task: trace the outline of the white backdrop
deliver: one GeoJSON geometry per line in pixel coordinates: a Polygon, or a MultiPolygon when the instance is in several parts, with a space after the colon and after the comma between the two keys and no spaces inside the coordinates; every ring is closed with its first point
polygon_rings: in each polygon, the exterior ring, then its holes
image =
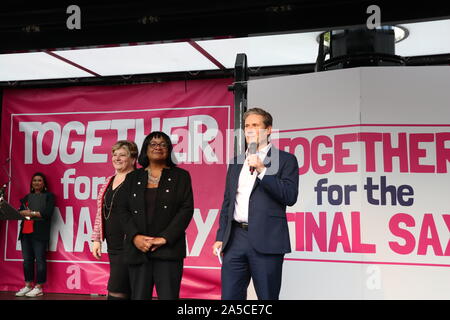
{"type": "Polygon", "coordinates": [[[448,175],[450,155],[450,69],[446,67],[378,67],[350,69],[249,81],[248,90],[248,108],[258,106],[270,111],[274,118],[274,128],[280,131],[274,135],[274,143],[297,156],[300,167],[300,193],[296,205],[287,209],[293,252],[285,257],[281,299],[450,299],[450,184],[448,175]]]}

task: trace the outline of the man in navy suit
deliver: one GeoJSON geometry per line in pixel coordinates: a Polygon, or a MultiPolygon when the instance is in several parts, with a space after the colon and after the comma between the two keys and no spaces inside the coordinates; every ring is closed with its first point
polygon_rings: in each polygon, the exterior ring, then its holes
{"type": "Polygon", "coordinates": [[[247,151],[246,153],[235,158],[228,168],[224,198],[220,215],[219,227],[213,249],[215,255],[223,253],[223,262],[221,274],[222,282],[222,300],[241,300],[246,299],[249,282],[252,278],[258,299],[269,300],[278,300],[282,277],[282,267],[284,255],[291,251],[288,227],[286,216],[286,207],[296,204],[298,193],[299,169],[297,160],[295,156],[286,152],[276,149],[269,141],[272,128],[272,116],[267,112],[259,108],[253,108],[244,113],[245,131],[246,140],[248,145],[254,147],[256,142],[256,153],[247,151]]]}

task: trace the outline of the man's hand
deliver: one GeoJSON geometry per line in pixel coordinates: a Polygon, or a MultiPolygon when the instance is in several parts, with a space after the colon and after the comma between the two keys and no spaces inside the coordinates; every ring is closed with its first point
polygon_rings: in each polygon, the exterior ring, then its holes
{"type": "Polygon", "coordinates": [[[262,171],[265,167],[258,155],[254,154],[250,155],[249,155],[246,160],[248,163],[249,167],[254,167],[258,174],[262,172],[262,171]]]}
{"type": "Polygon", "coordinates": [[[213,246],[212,248],[213,250],[213,255],[217,256],[217,252],[220,252],[222,255],[221,249],[222,251],[222,246],[223,242],[221,241],[216,241],[213,246]]]}

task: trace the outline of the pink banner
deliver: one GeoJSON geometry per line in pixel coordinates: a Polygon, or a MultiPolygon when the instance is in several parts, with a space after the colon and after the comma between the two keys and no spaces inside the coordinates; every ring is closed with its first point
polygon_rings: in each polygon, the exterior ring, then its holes
{"type": "MultiPolygon", "coordinates": [[[[97,261],[90,252],[90,238],[95,216],[97,192],[106,177],[115,173],[111,164],[110,150],[115,141],[122,139],[134,140],[140,147],[145,136],[152,131],[160,130],[170,134],[179,165],[190,172],[193,183],[195,207],[194,216],[187,232],[187,252],[180,296],[184,298],[220,299],[220,265],[216,257],[212,256],[210,248],[214,242],[225,181],[227,159],[232,157],[228,132],[233,126],[232,94],[227,91],[227,86],[232,82],[228,79],[120,86],[80,87],[53,89],[11,90],[4,91],[1,136],[1,151],[0,162],[3,166],[0,183],[7,182],[6,170],[12,177],[7,189],[7,197],[12,206],[19,207],[19,199],[28,192],[30,179],[34,172],[39,171],[47,175],[50,189],[56,196],[56,206],[53,218],[48,256],[48,279],[45,290],[50,292],[87,294],[92,293],[105,294],[109,271],[107,255],[102,255],[102,260],[97,261]]],[[[23,286],[22,260],[17,221],[1,221],[0,226],[0,274],[0,290],[15,290],[23,286]]]]}

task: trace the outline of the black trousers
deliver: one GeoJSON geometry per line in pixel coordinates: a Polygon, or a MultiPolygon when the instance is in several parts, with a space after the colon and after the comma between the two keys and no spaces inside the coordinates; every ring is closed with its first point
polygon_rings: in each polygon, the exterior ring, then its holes
{"type": "Polygon", "coordinates": [[[131,289],[131,300],[151,300],[152,298],[153,288],[156,287],[157,296],[159,300],[175,300],[179,298],[179,294],[183,270],[183,259],[177,260],[148,259],[148,261],[143,264],[137,265],[130,265],[129,269],[131,289]]]}
{"type": "Polygon", "coordinates": [[[115,293],[120,293],[125,294],[128,298],[131,292],[128,268],[128,264],[124,263],[122,255],[124,253],[109,253],[110,267],[110,276],[108,282],[108,287],[107,285],[108,292],[115,293]]]}
{"type": "Polygon", "coordinates": [[[36,280],[37,284],[43,284],[46,282],[47,274],[47,265],[46,258],[48,243],[48,241],[43,241],[36,239],[33,234],[23,234],[21,241],[22,250],[24,275],[26,282],[33,282],[36,280]],[[36,267],[36,279],[35,278],[35,265],[36,267]]]}
{"type": "Polygon", "coordinates": [[[247,299],[247,289],[251,278],[252,279],[258,299],[261,300],[278,300],[281,287],[282,277],[282,270],[284,254],[263,254],[256,251],[250,244],[248,237],[248,231],[233,225],[230,241],[224,254],[221,272],[222,288],[222,300],[243,300],[247,299]]]}

